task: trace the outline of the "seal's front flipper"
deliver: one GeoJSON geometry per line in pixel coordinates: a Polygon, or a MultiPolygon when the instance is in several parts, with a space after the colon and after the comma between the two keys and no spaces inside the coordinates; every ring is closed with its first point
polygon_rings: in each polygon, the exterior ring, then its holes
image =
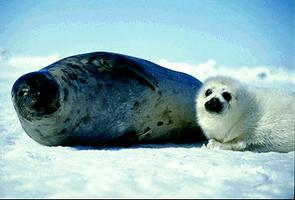
{"type": "Polygon", "coordinates": [[[146,71],[142,65],[131,58],[127,56],[119,54],[115,54],[106,52],[96,52],[98,53],[93,53],[88,56],[87,63],[89,63],[93,64],[97,66],[97,70],[102,73],[115,73],[129,77],[129,78],[138,80],[140,83],[144,84],[154,91],[158,88],[158,82],[154,76],[146,71]]]}
{"type": "Polygon", "coordinates": [[[119,73],[127,76],[133,79],[135,79],[139,81],[141,83],[146,85],[154,91],[159,87],[158,84],[158,82],[153,75],[147,72],[146,71],[142,66],[135,61],[132,60],[124,57],[119,57],[121,58],[116,59],[114,65],[114,70],[119,73]]]}

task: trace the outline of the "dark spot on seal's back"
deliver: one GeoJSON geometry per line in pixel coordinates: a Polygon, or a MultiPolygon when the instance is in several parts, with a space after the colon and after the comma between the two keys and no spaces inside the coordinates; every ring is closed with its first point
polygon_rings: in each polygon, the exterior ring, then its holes
{"type": "Polygon", "coordinates": [[[67,123],[70,119],[71,118],[67,118],[64,122],[65,123],[67,123]]]}
{"type": "Polygon", "coordinates": [[[74,73],[69,73],[68,75],[70,79],[75,80],[79,79],[78,78],[78,76],[74,73]]]}
{"type": "Polygon", "coordinates": [[[91,122],[91,118],[89,114],[87,114],[81,119],[82,123],[87,124],[89,124],[91,122]]]}
{"type": "Polygon", "coordinates": [[[64,101],[66,101],[68,96],[68,89],[66,88],[64,88],[64,101]]]}
{"type": "Polygon", "coordinates": [[[86,80],[82,79],[80,79],[78,80],[82,83],[86,83],[86,80]]]}
{"type": "Polygon", "coordinates": [[[167,116],[171,114],[169,113],[173,112],[167,108],[166,108],[163,113],[163,116],[167,116]]]}
{"type": "Polygon", "coordinates": [[[83,72],[83,70],[79,67],[81,66],[71,63],[67,63],[67,66],[72,68],[76,70],[80,70],[78,71],[83,72]]]}
{"type": "Polygon", "coordinates": [[[162,116],[165,120],[166,121],[167,119],[167,122],[168,120],[167,125],[169,125],[173,123],[173,121],[170,114],[172,113],[172,111],[168,109],[168,107],[163,111],[162,116]]]}
{"type": "Polygon", "coordinates": [[[68,73],[66,69],[61,69],[61,71],[65,74],[67,74],[68,73]]]}
{"type": "Polygon", "coordinates": [[[162,121],[158,121],[157,124],[157,126],[162,126],[163,124],[163,122],[162,121]]]}
{"type": "Polygon", "coordinates": [[[64,80],[67,84],[68,80],[63,76],[62,75],[62,80],[64,80]]]}
{"type": "Polygon", "coordinates": [[[140,103],[137,101],[134,103],[134,107],[138,107],[140,103]]]}
{"type": "Polygon", "coordinates": [[[67,129],[62,129],[62,131],[60,131],[60,134],[64,134],[65,133],[67,129]]]}

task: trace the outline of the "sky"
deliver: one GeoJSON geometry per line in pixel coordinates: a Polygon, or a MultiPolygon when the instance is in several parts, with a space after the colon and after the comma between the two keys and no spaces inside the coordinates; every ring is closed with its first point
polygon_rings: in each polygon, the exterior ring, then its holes
{"type": "Polygon", "coordinates": [[[58,53],[61,57],[95,51],[104,51],[117,52],[142,58],[153,61],[164,59],[175,62],[185,62],[191,64],[201,63],[213,59],[221,65],[236,67],[247,66],[268,66],[272,68],[279,67],[291,70],[295,69],[294,59],[295,51],[294,29],[295,7],[293,0],[174,0],[104,0],[82,1],[70,0],[66,1],[54,0],[0,0],[0,50],[15,56],[46,56],[58,53]]]}

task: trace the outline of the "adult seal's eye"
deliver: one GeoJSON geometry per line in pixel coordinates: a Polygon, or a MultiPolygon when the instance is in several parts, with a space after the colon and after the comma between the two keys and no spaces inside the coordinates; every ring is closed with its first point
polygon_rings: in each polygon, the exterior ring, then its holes
{"type": "Polygon", "coordinates": [[[232,98],[231,94],[227,92],[224,92],[222,95],[225,100],[229,102],[232,98]]]}
{"type": "Polygon", "coordinates": [[[207,89],[205,93],[205,97],[207,97],[212,94],[212,90],[211,89],[207,89]]]}

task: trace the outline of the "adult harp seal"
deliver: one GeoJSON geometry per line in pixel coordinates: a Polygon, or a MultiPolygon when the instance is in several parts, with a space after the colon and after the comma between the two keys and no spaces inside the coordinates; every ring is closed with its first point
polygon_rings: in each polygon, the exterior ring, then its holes
{"type": "Polygon", "coordinates": [[[201,85],[200,81],[186,74],[170,70],[145,60],[120,54],[104,52],[95,52],[68,57],[58,61],[38,71],[26,74],[19,78],[14,84],[12,90],[12,100],[23,129],[33,139],[39,143],[50,146],[63,145],[127,145],[139,143],[188,142],[200,141],[203,136],[195,121],[195,114],[194,98],[201,85]]]}

